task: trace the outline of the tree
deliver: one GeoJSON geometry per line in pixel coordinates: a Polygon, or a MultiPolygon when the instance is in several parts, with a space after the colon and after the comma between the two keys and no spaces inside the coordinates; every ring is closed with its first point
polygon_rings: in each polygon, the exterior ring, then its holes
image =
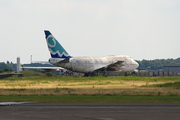
{"type": "Polygon", "coordinates": [[[5,71],[1,70],[0,69],[0,73],[3,73],[5,71]]]}
{"type": "Polygon", "coordinates": [[[49,77],[52,77],[53,73],[52,75],[52,72],[48,72],[44,73],[49,77]]]}
{"type": "Polygon", "coordinates": [[[10,71],[7,67],[6,69],[5,67],[4,72],[9,72],[10,71]]]}
{"type": "Polygon", "coordinates": [[[149,66],[148,65],[147,70],[151,70],[151,67],[149,66]]]}

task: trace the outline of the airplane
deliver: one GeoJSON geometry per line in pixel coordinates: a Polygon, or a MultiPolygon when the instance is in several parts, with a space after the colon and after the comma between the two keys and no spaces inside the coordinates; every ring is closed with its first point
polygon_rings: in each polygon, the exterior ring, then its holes
{"type": "Polygon", "coordinates": [[[107,76],[107,72],[114,72],[123,73],[126,77],[127,73],[127,72],[134,71],[139,65],[135,60],[130,57],[126,55],[114,55],[99,57],[74,57],[70,56],[67,52],[55,38],[51,33],[49,30],[44,30],[45,34],[45,38],[47,43],[48,48],[50,52],[51,58],[49,59],[49,63],[66,69],[75,72],[84,73],[84,76],[97,76],[100,74],[98,73],[103,73],[103,75],[107,76]]]}

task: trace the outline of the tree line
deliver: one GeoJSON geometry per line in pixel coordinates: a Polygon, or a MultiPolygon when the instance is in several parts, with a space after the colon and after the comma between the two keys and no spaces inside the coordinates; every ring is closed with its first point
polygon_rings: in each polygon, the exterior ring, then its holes
{"type": "Polygon", "coordinates": [[[154,70],[163,69],[163,65],[176,65],[180,64],[180,58],[176,58],[178,59],[162,59],[148,60],[141,60],[143,61],[135,60],[137,61],[139,65],[138,70],[154,70]]]}

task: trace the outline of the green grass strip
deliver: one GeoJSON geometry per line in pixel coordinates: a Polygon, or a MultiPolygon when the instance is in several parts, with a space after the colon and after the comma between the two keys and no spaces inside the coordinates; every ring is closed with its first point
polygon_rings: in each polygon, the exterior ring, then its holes
{"type": "Polygon", "coordinates": [[[180,103],[180,96],[83,96],[67,95],[63,95],[61,96],[0,96],[0,102],[30,102],[47,103],[180,103]]]}
{"type": "Polygon", "coordinates": [[[159,84],[147,85],[142,85],[142,87],[171,87],[175,89],[180,89],[180,82],[173,82],[175,83],[170,82],[170,83],[159,84]]]}

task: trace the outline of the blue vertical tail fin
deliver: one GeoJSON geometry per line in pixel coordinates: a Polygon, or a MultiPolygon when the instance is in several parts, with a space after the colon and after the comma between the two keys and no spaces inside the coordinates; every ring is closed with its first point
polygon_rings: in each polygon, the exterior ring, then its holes
{"type": "Polygon", "coordinates": [[[45,30],[44,29],[45,35],[45,37],[47,42],[48,48],[50,52],[52,58],[72,58],[61,45],[54,37],[50,32],[51,31],[45,30]]]}

